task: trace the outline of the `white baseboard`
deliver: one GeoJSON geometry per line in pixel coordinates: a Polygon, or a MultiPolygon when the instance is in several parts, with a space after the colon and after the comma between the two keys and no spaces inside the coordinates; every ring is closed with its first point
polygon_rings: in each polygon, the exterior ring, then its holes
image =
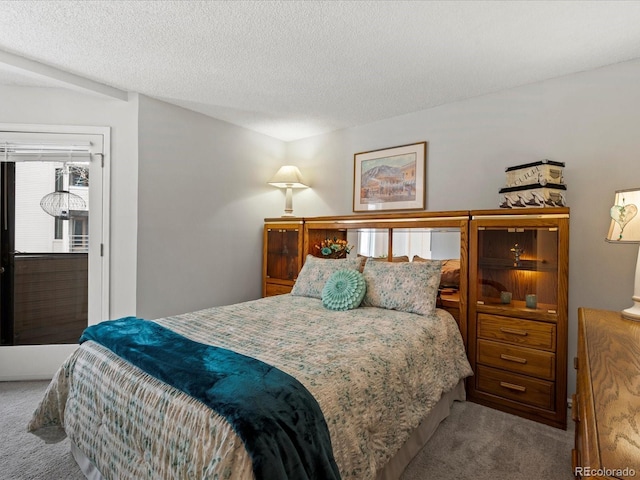
{"type": "Polygon", "coordinates": [[[63,345],[40,345],[18,346],[4,346],[0,347],[0,381],[43,380],[50,380],[63,362],[70,355],[78,348],[78,344],[67,344],[63,345]]]}

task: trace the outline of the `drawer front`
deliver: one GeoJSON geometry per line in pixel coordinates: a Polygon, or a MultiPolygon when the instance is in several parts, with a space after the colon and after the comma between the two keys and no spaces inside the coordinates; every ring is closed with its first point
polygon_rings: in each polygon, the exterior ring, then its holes
{"type": "Polygon", "coordinates": [[[286,285],[275,284],[271,284],[267,283],[266,286],[266,296],[273,296],[285,294],[290,293],[292,289],[292,286],[286,285]]]}
{"type": "Polygon", "coordinates": [[[478,363],[518,373],[529,375],[548,380],[555,380],[555,354],[553,353],[484,340],[478,340],[478,363]]]}
{"type": "Polygon", "coordinates": [[[488,314],[479,313],[477,318],[478,337],[490,340],[497,340],[507,342],[516,345],[524,346],[543,349],[550,351],[555,351],[556,347],[556,329],[555,324],[547,323],[488,314]]]}
{"type": "Polygon", "coordinates": [[[478,390],[482,391],[525,404],[535,406],[549,410],[554,410],[554,383],[503,371],[479,365],[477,367],[477,377],[476,381],[478,390]]]}

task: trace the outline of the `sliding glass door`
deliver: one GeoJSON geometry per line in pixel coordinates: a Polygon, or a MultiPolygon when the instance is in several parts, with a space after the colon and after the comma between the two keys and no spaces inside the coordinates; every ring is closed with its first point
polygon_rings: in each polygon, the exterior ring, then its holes
{"type": "Polygon", "coordinates": [[[77,340],[86,326],[108,318],[108,266],[105,261],[106,205],[105,144],[108,140],[108,130],[101,133],[79,132],[67,133],[0,131],[1,198],[0,207],[0,379],[39,378],[49,376],[61,360],[77,347],[77,340]]]}

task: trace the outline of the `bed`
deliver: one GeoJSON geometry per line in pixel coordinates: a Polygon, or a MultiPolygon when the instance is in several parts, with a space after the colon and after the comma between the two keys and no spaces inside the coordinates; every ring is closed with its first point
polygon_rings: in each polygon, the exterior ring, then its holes
{"type": "MultiPolygon", "coordinates": [[[[213,345],[255,358],[296,378],[318,402],[329,432],[334,457],[342,479],[371,479],[396,478],[448,412],[452,401],[464,399],[464,379],[472,374],[457,323],[449,313],[435,307],[440,264],[426,262],[424,267],[412,262],[397,268],[390,262],[374,262],[363,268],[368,290],[359,308],[338,311],[327,308],[319,290],[329,276],[339,269],[362,269],[359,259],[307,261],[292,293],[153,320],[159,325],[199,343],[213,345]]],[[[230,423],[198,400],[153,377],[94,341],[86,341],[61,366],[48,388],[29,425],[29,430],[50,443],[69,436],[73,453],[87,478],[214,478],[255,479],[250,453],[230,423]]]]}

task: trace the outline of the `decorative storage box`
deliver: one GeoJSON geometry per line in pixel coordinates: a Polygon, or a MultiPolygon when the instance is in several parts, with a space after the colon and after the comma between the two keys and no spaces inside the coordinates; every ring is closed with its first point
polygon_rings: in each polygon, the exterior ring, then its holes
{"type": "Polygon", "coordinates": [[[558,162],[545,159],[540,161],[511,167],[506,168],[506,187],[514,187],[526,185],[532,185],[539,184],[543,186],[549,184],[564,185],[563,174],[563,169],[565,165],[563,162],[558,162]]]}
{"type": "Polygon", "coordinates": [[[512,187],[502,188],[499,193],[499,206],[502,208],[518,208],[527,207],[531,208],[550,207],[566,207],[566,185],[548,183],[544,184],[538,183],[531,185],[524,185],[512,187]]]}

